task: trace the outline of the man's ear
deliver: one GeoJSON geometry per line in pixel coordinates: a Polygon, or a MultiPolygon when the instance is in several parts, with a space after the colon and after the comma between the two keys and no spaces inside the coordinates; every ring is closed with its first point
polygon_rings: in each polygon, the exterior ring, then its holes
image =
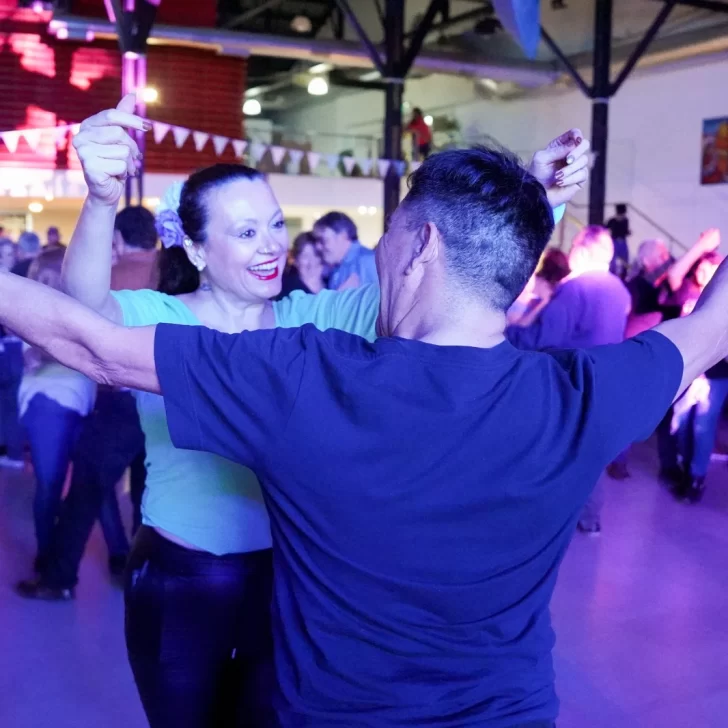
{"type": "Polygon", "coordinates": [[[440,233],[436,226],[431,222],[427,222],[419,228],[415,237],[414,246],[411,260],[407,268],[406,273],[413,272],[417,267],[427,265],[436,261],[440,254],[440,249],[442,245],[442,238],[440,233]]]}

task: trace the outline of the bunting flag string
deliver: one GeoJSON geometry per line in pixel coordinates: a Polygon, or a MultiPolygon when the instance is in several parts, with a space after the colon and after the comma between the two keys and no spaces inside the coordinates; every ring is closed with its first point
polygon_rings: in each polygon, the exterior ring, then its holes
{"type": "MultiPolygon", "coordinates": [[[[420,167],[421,162],[362,157],[351,155],[325,154],[312,150],[302,150],[281,145],[233,138],[158,121],[152,121],[152,138],[156,144],[162,144],[171,133],[175,146],[180,150],[191,137],[195,150],[201,153],[211,140],[215,156],[223,156],[230,145],[236,159],[243,159],[247,151],[253,163],[259,164],[268,153],[275,168],[283,165],[286,159],[290,160],[290,172],[300,173],[305,159],[308,173],[315,173],[323,159],[330,173],[340,172],[349,176],[357,170],[365,177],[376,175],[383,180],[392,170],[401,177],[409,170],[414,171],[420,167]]],[[[44,128],[23,129],[0,132],[0,141],[8,153],[17,154],[21,138],[32,152],[38,152],[44,139],[60,148],[71,137],[80,131],[80,123],[44,128]]]]}

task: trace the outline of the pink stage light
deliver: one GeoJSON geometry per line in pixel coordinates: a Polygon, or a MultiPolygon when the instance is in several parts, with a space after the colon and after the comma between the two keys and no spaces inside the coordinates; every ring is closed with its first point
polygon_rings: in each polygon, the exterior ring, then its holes
{"type": "Polygon", "coordinates": [[[67,26],[59,26],[56,32],[56,37],[60,40],[64,40],[68,39],[69,32],[67,26]]]}

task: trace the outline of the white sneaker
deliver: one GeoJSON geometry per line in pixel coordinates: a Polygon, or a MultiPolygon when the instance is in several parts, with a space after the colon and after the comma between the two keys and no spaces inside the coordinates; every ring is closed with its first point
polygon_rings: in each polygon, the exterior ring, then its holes
{"type": "Polygon", "coordinates": [[[11,459],[6,456],[0,456],[0,467],[3,467],[18,470],[23,470],[25,466],[25,460],[19,460],[11,459]]]}

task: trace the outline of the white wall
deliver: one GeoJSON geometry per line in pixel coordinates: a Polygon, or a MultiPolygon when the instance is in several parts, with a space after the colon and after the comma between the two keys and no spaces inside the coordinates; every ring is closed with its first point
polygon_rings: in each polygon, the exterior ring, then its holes
{"type": "MultiPolygon", "coordinates": [[[[728,185],[704,186],[699,185],[702,120],[708,118],[728,115],[728,97],[725,92],[728,75],[728,58],[705,58],[686,63],[639,71],[629,78],[610,105],[610,143],[608,159],[608,201],[629,201],[684,243],[691,243],[706,227],[717,226],[724,230],[724,247],[728,247],[728,185]]],[[[473,79],[436,76],[407,82],[405,99],[429,113],[456,116],[467,139],[487,134],[526,157],[557,134],[575,125],[588,135],[590,126],[590,103],[579,91],[552,89],[515,100],[482,100],[475,97],[473,79]]],[[[292,114],[285,122],[290,127],[351,134],[381,134],[384,95],[379,92],[360,92],[292,114]]],[[[656,236],[656,230],[633,215],[633,246],[643,237],[656,236]]],[[[587,195],[581,192],[576,202],[585,204],[587,195]]],[[[585,219],[585,209],[573,212],[585,219]]]]}

